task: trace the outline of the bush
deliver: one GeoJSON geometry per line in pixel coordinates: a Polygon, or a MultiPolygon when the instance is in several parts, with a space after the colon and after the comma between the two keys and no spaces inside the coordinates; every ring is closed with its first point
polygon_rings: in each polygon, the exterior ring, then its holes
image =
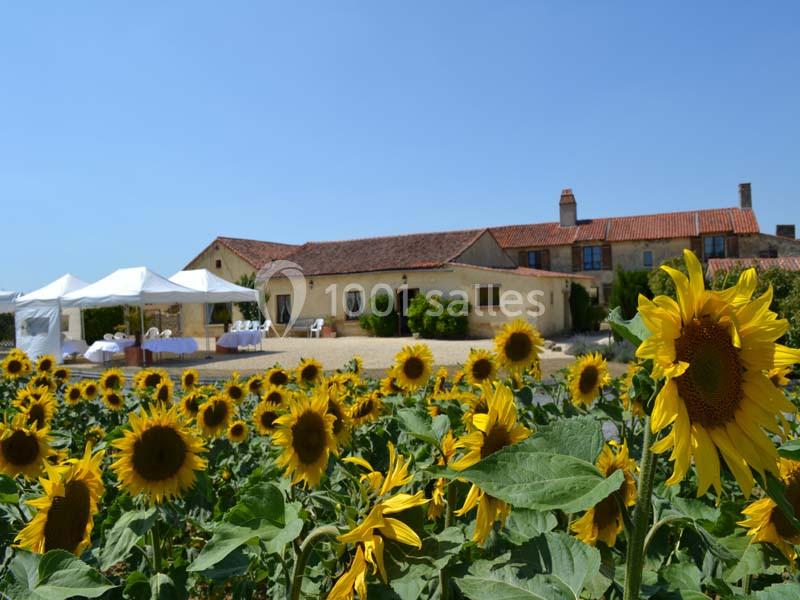
{"type": "MultiPolygon", "coordinates": [[[[649,272],[648,279],[648,285],[653,296],[665,295],[676,299],[676,290],[671,278],[664,270],[658,268],[649,272]]],[[[688,275],[688,271],[682,256],[677,256],[663,261],[662,265],[670,266],[688,275]]]]}
{"type": "Polygon", "coordinates": [[[577,332],[595,331],[599,330],[599,326],[606,315],[606,311],[600,306],[592,304],[591,299],[585,288],[579,284],[572,282],[570,290],[570,299],[569,299],[573,330],[577,332]]]}
{"type": "Polygon", "coordinates": [[[634,317],[638,309],[638,298],[640,294],[652,299],[652,294],[648,283],[649,271],[637,270],[626,271],[618,268],[616,272],[609,301],[609,309],[620,307],[624,318],[629,319],[634,317]]]}
{"type": "Polygon", "coordinates": [[[14,315],[9,313],[2,313],[0,316],[0,341],[15,341],[15,326],[14,315]]]}
{"type": "Polygon", "coordinates": [[[426,338],[457,338],[466,337],[468,330],[468,318],[469,308],[467,303],[461,299],[444,300],[438,296],[434,296],[429,299],[421,294],[414,297],[409,305],[408,312],[408,327],[412,333],[416,333],[426,338]]]}
{"type": "MultiPolygon", "coordinates": [[[[97,340],[102,339],[104,334],[114,332],[117,327],[125,324],[124,311],[123,306],[116,306],[114,307],[92,308],[83,310],[84,328],[84,336],[87,343],[90,344],[97,340]]],[[[136,311],[136,329],[139,329],[138,313],[136,311]]]]}
{"type": "MultiPolygon", "coordinates": [[[[235,303],[242,315],[243,319],[252,321],[261,320],[261,315],[258,303],[254,302],[244,302],[240,303],[235,303]]],[[[252,273],[249,275],[244,275],[238,279],[235,283],[240,286],[255,289],[255,282],[256,274],[252,273]]],[[[224,322],[228,322],[230,318],[229,319],[224,322]]]]}
{"type": "Polygon", "coordinates": [[[435,326],[436,337],[445,338],[461,338],[466,337],[468,330],[468,304],[464,301],[460,299],[450,299],[452,300],[442,302],[443,306],[443,313],[437,320],[435,326]]]}
{"type": "MultiPolygon", "coordinates": [[[[392,309],[387,315],[378,315],[370,313],[363,313],[359,318],[359,325],[365,330],[379,337],[390,337],[395,335],[398,330],[398,315],[393,306],[392,309]]],[[[379,294],[372,298],[371,304],[377,312],[383,313],[388,309],[391,304],[391,297],[387,294],[379,294]]]]}

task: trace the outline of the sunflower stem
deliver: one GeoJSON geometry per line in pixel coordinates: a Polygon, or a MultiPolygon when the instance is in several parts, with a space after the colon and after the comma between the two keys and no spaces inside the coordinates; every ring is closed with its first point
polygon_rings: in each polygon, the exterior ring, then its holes
{"type": "Polygon", "coordinates": [[[637,493],[637,500],[633,517],[632,530],[629,540],[627,551],[624,600],[638,600],[640,591],[643,567],[645,557],[643,551],[645,537],[648,530],[655,470],[655,455],[651,449],[653,438],[649,414],[644,421],[644,435],[637,493]]]}
{"type": "MultiPolygon", "coordinates": [[[[449,528],[452,524],[457,490],[453,481],[449,481],[447,485],[446,503],[444,529],[449,528]]],[[[440,600],[447,600],[449,593],[449,584],[445,566],[439,572],[440,600]]]]}
{"type": "Polygon", "coordinates": [[[316,541],[325,537],[335,537],[339,532],[337,527],[332,525],[325,525],[317,528],[311,531],[301,544],[295,563],[291,581],[291,587],[289,591],[289,596],[290,600],[299,600],[301,593],[302,584],[304,572],[313,547],[316,541]]]}
{"type": "Polygon", "coordinates": [[[161,538],[159,533],[158,520],[156,520],[151,530],[151,541],[153,553],[153,563],[155,572],[158,573],[162,572],[161,538]]]}

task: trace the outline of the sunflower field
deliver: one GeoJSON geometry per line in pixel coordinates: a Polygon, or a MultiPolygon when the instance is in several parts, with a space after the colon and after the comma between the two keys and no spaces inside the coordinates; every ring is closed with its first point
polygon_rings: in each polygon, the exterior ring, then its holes
{"type": "Polygon", "coordinates": [[[120,598],[328,598],[524,600],[529,599],[800,598],[797,558],[800,528],[800,445],[791,370],[800,360],[800,351],[778,344],[789,324],[770,310],[771,288],[757,297],[755,271],[744,271],[734,286],[717,292],[706,289],[699,260],[685,252],[688,276],[667,266],[677,297],[639,298],[637,315],[628,322],[613,312],[608,319],[616,334],[637,345],[636,359],[622,377],[613,378],[601,355],[579,356],[569,369],[542,381],[538,356],[544,339],[522,319],[506,324],[496,335],[493,351],[475,349],[456,371],[436,367],[425,344],[407,345],[381,380],[365,377],[359,357],[333,373],[311,358],[290,369],[277,365],[262,374],[210,383],[189,368],[174,382],[166,371],[146,368],[129,377],[118,368],[81,382],[48,355],[33,361],[16,349],[3,358],[0,386],[0,593],[13,599],[120,598]]]}

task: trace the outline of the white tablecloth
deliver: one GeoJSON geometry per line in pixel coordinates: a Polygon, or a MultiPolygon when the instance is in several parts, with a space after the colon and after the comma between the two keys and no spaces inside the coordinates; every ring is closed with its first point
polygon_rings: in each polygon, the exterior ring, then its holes
{"type": "Polygon", "coordinates": [[[260,344],[261,340],[261,331],[235,331],[226,333],[217,340],[217,345],[227,348],[237,348],[241,346],[255,346],[260,344]]]}
{"type": "Polygon", "coordinates": [[[145,340],[142,346],[144,349],[156,353],[190,354],[198,351],[198,345],[195,338],[179,337],[173,338],[158,338],[145,340]]]}
{"type": "Polygon", "coordinates": [[[84,354],[88,349],[87,343],[81,339],[65,339],[62,343],[62,355],[64,359],[73,354],[84,354]]]}
{"type": "Polygon", "coordinates": [[[107,354],[119,353],[124,351],[124,349],[135,344],[135,339],[119,339],[117,340],[98,340],[93,343],[84,354],[89,361],[99,363],[104,361],[107,354]]]}

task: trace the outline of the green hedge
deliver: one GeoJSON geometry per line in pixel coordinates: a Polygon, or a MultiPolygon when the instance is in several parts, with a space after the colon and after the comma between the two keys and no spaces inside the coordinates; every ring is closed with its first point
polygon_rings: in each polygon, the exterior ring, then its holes
{"type": "Polygon", "coordinates": [[[606,311],[599,305],[592,304],[591,299],[586,289],[582,285],[572,282],[570,289],[570,297],[569,301],[572,323],[572,328],[576,332],[598,331],[601,323],[606,315],[606,311]]]}
{"type": "MultiPolygon", "coordinates": [[[[398,314],[393,306],[392,309],[388,314],[380,315],[369,313],[362,314],[359,318],[359,325],[365,330],[379,337],[390,337],[396,335],[398,331],[398,314]]],[[[390,305],[391,301],[391,297],[387,294],[378,294],[372,298],[371,304],[377,312],[384,313],[390,305]]]]}
{"type": "Polygon", "coordinates": [[[630,319],[634,317],[638,309],[638,298],[640,294],[652,299],[652,294],[648,282],[650,271],[640,270],[623,270],[619,267],[616,272],[608,304],[610,310],[619,306],[625,319],[630,319]]]}
{"type": "Polygon", "coordinates": [[[428,298],[424,295],[420,294],[413,298],[408,308],[408,327],[412,333],[416,333],[425,338],[461,338],[466,337],[468,330],[468,319],[469,307],[467,303],[460,299],[442,299],[439,295],[428,298]]]}

